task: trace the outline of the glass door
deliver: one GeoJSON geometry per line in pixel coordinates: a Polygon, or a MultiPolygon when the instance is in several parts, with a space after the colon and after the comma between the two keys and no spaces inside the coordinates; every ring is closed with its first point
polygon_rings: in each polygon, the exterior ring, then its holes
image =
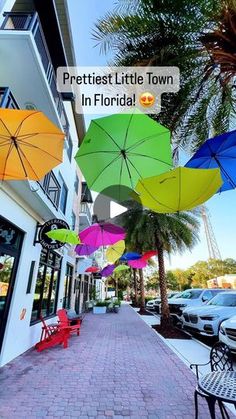
{"type": "Polygon", "coordinates": [[[0,338],[3,333],[4,325],[6,320],[12,291],[12,280],[14,268],[15,261],[15,257],[8,254],[0,251],[0,338]]]}

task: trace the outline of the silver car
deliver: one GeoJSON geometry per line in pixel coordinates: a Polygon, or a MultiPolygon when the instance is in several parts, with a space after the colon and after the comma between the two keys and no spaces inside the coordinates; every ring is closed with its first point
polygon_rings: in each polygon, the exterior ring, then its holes
{"type": "Polygon", "coordinates": [[[236,315],[236,291],[225,291],[218,294],[205,305],[192,308],[187,308],[183,311],[182,318],[183,324],[183,328],[191,332],[196,333],[207,336],[218,336],[219,331],[221,323],[225,320],[235,315],[236,315]]]}

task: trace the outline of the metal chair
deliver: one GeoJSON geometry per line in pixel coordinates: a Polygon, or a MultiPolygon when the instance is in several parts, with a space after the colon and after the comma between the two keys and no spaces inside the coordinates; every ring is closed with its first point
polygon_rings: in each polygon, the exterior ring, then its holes
{"type": "MultiPolygon", "coordinates": [[[[210,365],[212,372],[217,371],[234,371],[232,356],[229,347],[225,344],[221,342],[217,342],[212,348],[210,352],[210,359],[208,363],[202,364],[191,364],[190,367],[191,369],[196,368],[196,374],[198,380],[199,378],[199,367],[210,365]]],[[[198,417],[198,396],[204,397],[207,401],[210,412],[213,413],[214,411],[216,400],[213,399],[208,395],[201,390],[197,384],[194,394],[195,406],[195,419],[199,418],[198,417]]],[[[225,408],[223,404],[219,402],[219,406],[223,419],[225,416],[229,417],[225,408]]]]}

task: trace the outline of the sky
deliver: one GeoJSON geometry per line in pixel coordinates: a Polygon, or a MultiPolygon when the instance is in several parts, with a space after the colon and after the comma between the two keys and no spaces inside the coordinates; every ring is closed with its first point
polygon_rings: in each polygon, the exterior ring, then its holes
{"type": "MultiPolygon", "coordinates": [[[[115,0],[86,0],[86,2],[81,0],[68,0],[72,26],[72,30],[74,41],[74,46],[78,65],[83,66],[99,66],[106,65],[113,58],[111,53],[105,56],[100,54],[99,48],[95,46],[96,42],[92,38],[92,32],[94,28],[94,23],[108,12],[114,10],[115,0]]],[[[234,190],[215,195],[206,203],[210,214],[210,219],[222,258],[236,258],[236,190],[234,190]]],[[[187,251],[181,255],[177,254],[171,256],[170,260],[166,258],[166,265],[167,269],[172,269],[179,268],[184,269],[190,266],[199,260],[206,260],[209,258],[205,232],[202,224],[200,234],[200,241],[191,252],[187,251]]],[[[92,118],[96,118],[98,116],[84,115],[87,127],[92,118]]],[[[184,156],[182,165],[188,160],[184,156]]],[[[231,128],[236,129],[236,126],[231,128]]]]}

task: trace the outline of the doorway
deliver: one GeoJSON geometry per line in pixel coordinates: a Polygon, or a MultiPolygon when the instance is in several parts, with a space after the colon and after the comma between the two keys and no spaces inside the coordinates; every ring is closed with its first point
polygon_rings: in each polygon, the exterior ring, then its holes
{"type": "Polygon", "coordinates": [[[4,335],[10,306],[12,297],[17,270],[22,244],[23,237],[23,233],[17,228],[12,224],[0,216],[0,353],[4,335]]]}

